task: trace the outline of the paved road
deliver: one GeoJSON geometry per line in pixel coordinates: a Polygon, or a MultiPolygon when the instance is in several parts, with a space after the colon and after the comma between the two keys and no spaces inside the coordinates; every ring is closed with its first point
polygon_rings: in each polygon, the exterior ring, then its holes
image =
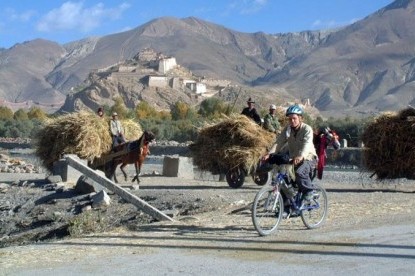
{"type": "MultiPolygon", "coordinates": [[[[307,275],[381,275],[415,275],[415,228],[412,220],[405,224],[359,229],[361,230],[328,231],[323,229],[307,230],[294,224],[282,226],[277,234],[269,237],[258,237],[247,219],[246,224],[215,227],[209,224],[200,224],[198,218],[193,222],[162,223],[141,228],[141,232],[120,232],[79,239],[73,239],[50,243],[0,249],[0,275],[73,275],[78,274],[101,275],[229,275],[233,274],[244,275],[275,275],[303,273],[307,275]]],[[[210,218],[204,217],[204,222],[210,218]]]]}

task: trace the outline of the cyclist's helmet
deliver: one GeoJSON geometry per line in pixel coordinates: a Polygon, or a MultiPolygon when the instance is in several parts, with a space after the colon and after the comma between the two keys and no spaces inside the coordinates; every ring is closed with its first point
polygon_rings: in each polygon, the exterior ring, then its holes
{"type": "Polygon", "coordinates": [[[288,116],[294,114],[300,115],[302,116],[304,112],[302,108],[298,105],[291,105],[286,111],[286,116],[288,116]]]}

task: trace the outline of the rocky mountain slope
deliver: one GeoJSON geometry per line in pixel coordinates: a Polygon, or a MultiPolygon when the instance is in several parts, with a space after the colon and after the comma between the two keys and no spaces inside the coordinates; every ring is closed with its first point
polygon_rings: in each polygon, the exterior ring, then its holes
{"type": "Polygon", "coordinates": [[[88,38],[61,46],[49,41],[37,40],[18,45],[0,52],[0,101],[7,104],[23,103],[30,106],[32,98],[50,108],[59,108],[63,103],[63,98],[68,95],[86,79],[92,70],[106,68],[132,58],[142,49],[151,48],[168,56],[174,56],[179,64],[191,70],[195,75],[228,80],[235,84],[250,86],[254,97],[267,99],[283,98],[303,100],[310,99],[311,104],[324,112],[327,116],[343,114],[370,114],[385,110],[395,110],[415,102],[413,90],[413,64],[415,31],[414,0],[397,0],[390,5],[364,19],[342,29],[330,32],[307,32],[282,34],[248,33],[237,32],[193,17],[182,19],[168,17],[156,19],[129,31],[101,37],[88,38]]]}
{"type": "Polygon", "coordinates": [[[296,95],[301,91],[303,98],[311,98],[313,103],[322,111],[342,110],[346,113],[359,112],[363,114],[387,110],[395,110],[415,103],[414,82],[414,60],[415,50],[412,45],[415,38],[415,1],[407,0],[399,0],[370,16],[343,29],[329,35],[321,45],[313,49],[309,54],[300,56],[285,66],[272,71],[256,82],[267,85],[271,84],[285,88],[296,95]]]}
{"type": "Polygon", "coordinates": [[[46,77],[55,67],[60,62],[66,51],[63,47],[53,42],[39,39],[16,45],[9,49],[0,52],[0,104],[6,104],[13,108],[23,108],[37,103],[46,109],[55,107],[55,109],[62,105],[66,96],[47,81],[46,77]]]}

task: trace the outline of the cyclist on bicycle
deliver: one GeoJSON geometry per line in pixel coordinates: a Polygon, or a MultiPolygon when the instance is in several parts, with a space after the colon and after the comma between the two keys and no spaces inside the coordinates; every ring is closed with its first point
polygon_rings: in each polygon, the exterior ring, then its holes
{"type": "Polygon", "coordinates": [[[313,141],[313,130],[311,126],[303,122],[304,110],[298,105],[291,105],[286,111],[286,116],[288,117],[289,123],[278,136],[276,142],[277,146],[273,155],[272,153],[264,156],[263,161],[269,160],[267,163],[276,164],[281,162],[281,154],[275,154],[280,152],[287,143],[288,149],[289,160],[293,163],[295,171],[295,181],[300,191],[305,195],[304,199],[311,199],[313,196],[313,186],[311,176],[317,164],[317,156],[313,141]]]}

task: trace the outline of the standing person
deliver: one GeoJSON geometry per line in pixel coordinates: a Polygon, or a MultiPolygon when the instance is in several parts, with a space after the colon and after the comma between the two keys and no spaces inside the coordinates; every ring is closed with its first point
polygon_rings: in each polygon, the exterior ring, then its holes
{"type": "Polygon", "coordinates": [[[247,102],[248,107],[246,107],[243,109],[241,114],[246,116],[252,119],[259,125],[261,125],[261,118],[257,111],[255,107],[255,101],[252,100],[251,97],[250,97],[247,102]]]}
{"type": "Polygon", "coordinates": [[[276,114],[276,105],[272,104],[269,108],[269,112],[264,118],[264,122],[263,127],[269,131],[276,134],[279,132],[280,128],[280,124],[278,120],[278,118],[276,114]]]}
{"type": "Polygon", "coordinates": [[[118,118],[118,114],[115,112],[113,112],[112,117],[112,118],[110,121],[110,130],[112,135],[113,141],[112,147],[114,148],[116,146],[120,144],[125,143],[123,127],[122,127],[121,123],[118,118]]]}
{"type": "Polygon", "coordinates": [[[314,133],[314,138],[313,140],[315,147],[318,159],[317,168],[317,178],[322,180],[323,172],[324,168],[326,164],[327,153],[326,152],[327,147],[330,145],[335,149],[333,150],[338,150],[340,147],[339,137],[336,132],[332,130],[328,127],[322,127],[314,133]]]}
{"type": "MultiPolygon", "coordinates": [[[[295,181],[300,191],[305,195],[304,199],[310,199],[314,196],[313,189],[313,185],[311,181],[311,175],[315,168],[317,163],[317,156],[313,141],[313,130],[311,126],[303,122],[304,111],[299,105],[291,105],[286,111],[286,116],[288,117],[289,123],[278,136],[276,141],[277,145],[275,153],[278,153],[284,146],[287,142],[288,148],[288,157],[293,163],[295,171],[295,181]]],[[[263,157],[264,161],[268,160],[269,163],[274,164],[281,160],[281,154],[269,154],[263,157]]]]}
{"type": "Polygon", "coordinates": [[[102,118],[104,117],[104,112],[102,107],[99,107],[97,111],[97,115],[102,118]]]}
{"type": "MultiPolygon", "coordinates": [[[[280,124],[278,120],[278,116],[276,116],[276,105],[272,104],[271,106],[270,104],[269,112],[264,118],[264,122],[263,127],[269,131],[273,133],[278,134],[280,130],[280,124]]],[[[276,146],[278,144],[274,143],[269,152],[271,152],[269,153],[275,152],[276,146]]]]}

